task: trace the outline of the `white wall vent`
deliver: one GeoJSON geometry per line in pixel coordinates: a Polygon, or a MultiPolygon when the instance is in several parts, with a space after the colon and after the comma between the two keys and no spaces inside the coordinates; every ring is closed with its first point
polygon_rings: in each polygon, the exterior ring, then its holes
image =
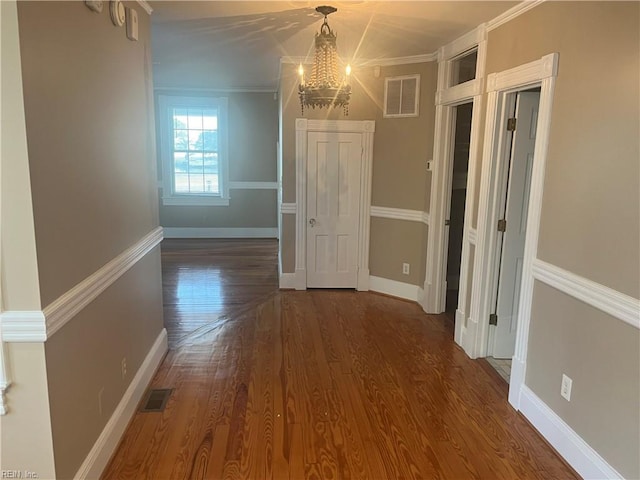
{"type": "Polygon", "coordinates": [[[386,77],[385,82],[384,117],[415,117],[419,115],[418,107],[419,103],[419,96],[420,74],[392,77],[386,77]]]}

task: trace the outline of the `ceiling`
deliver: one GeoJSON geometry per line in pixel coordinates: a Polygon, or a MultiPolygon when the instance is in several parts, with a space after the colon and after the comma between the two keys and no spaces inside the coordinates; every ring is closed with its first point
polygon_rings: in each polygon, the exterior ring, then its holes
{"type": "MultiPolygon", "coordinates": [[[[301,1],[149,1],[154,10],[152,17],[152,39],[155,86],[167,87],[277,90],[281,57],[296,62],[302,57],[310,60],[313,56],[314,35],[322,25],[322,15],[315,11],[315,7],[326,3],[301,1]]],[[[336,32],[339,56],[354,66],[373,65],[385,59],[431,53],[482,23],[494,18],[519,2],[504,1],[332,1],[327,3],[338,8],[337,12],[329,16],[329,25],[336,32]]]]}

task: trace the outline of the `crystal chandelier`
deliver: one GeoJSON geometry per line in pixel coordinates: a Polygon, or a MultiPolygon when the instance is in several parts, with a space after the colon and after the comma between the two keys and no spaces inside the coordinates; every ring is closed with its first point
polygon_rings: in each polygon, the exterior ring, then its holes
{"type": "Polygon", "coordinates": [[[303,115],[305,107],[343,107],[344,114],[348,116],[348,105],[351,92],[349,81],[351,67],[347,65],[344,78],[339,78],[338,60],[336,44],[336,36],[327,23],[327,16],[338,9],[330,6],[320,6],[315,9],[325,17],[319,33],[315,37],[315,55],[310,78],[306,82],[302,64],[299,65],[298,72],[300,79],[299,88],[299,96],[303,115]]]}

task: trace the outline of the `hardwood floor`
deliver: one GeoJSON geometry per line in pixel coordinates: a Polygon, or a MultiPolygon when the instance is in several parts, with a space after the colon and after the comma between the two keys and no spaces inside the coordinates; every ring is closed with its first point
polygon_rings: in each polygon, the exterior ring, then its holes
{"type": "Polygon", "coordinates": [[[167,239],[162,242],[162,258],[164,313],[170,348],[177,347],[182,340],[200,330],[205,331],[246,309],[254,308],[260,303],[278,292],[277,255],[278,244],[276,239],[167,239]]]}
{"type": "MultiPolygon", "coordinates": [[[[416,304],[372,293],[334,290],[280,291],[208,328],[202,326],[193,334],[185,337],[171,350],[153,380],[152,388],[174,388],[164,413],[136,413],[102,478],[106,480],[139,479],[480,479],[569,479],[578,478],[524,419],[507,404],[506,384],[476,361],[471,360],[453,343],[453,323],[445,316],[427,316],[416,304]]],[[[191,267],[210,261],[204,241],[193,259],[187,251],[162,257],[178,265],[178,254],[191,267]]],[[[178,296],[169,306],[167,317],[178,313],[188,315],[178,296]]],[[[241,286],[226,289],[242,297],[241,286]]]]}

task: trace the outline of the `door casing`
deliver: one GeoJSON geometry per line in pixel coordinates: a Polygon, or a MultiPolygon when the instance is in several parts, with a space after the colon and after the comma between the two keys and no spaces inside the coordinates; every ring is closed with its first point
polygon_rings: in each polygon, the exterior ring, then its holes
{"type": "Polygon", "coordinates": [[[303,118],[298,118],[295,123],[296,129],[296,228],[294,289],[304,291],[307,287],[306,251],[307,211],[307,164],[308,144],[307,139],[309,131],[338,133],[345,132],[362,134],[362,142],[363,148],[360,181],[360,209],[358,231],[358,269],[356,290],[365,291],[369,289],[369,249],[373,144],[373,140],[375,129],[375,121],[325,120],[310,120],[303,118]]]}

